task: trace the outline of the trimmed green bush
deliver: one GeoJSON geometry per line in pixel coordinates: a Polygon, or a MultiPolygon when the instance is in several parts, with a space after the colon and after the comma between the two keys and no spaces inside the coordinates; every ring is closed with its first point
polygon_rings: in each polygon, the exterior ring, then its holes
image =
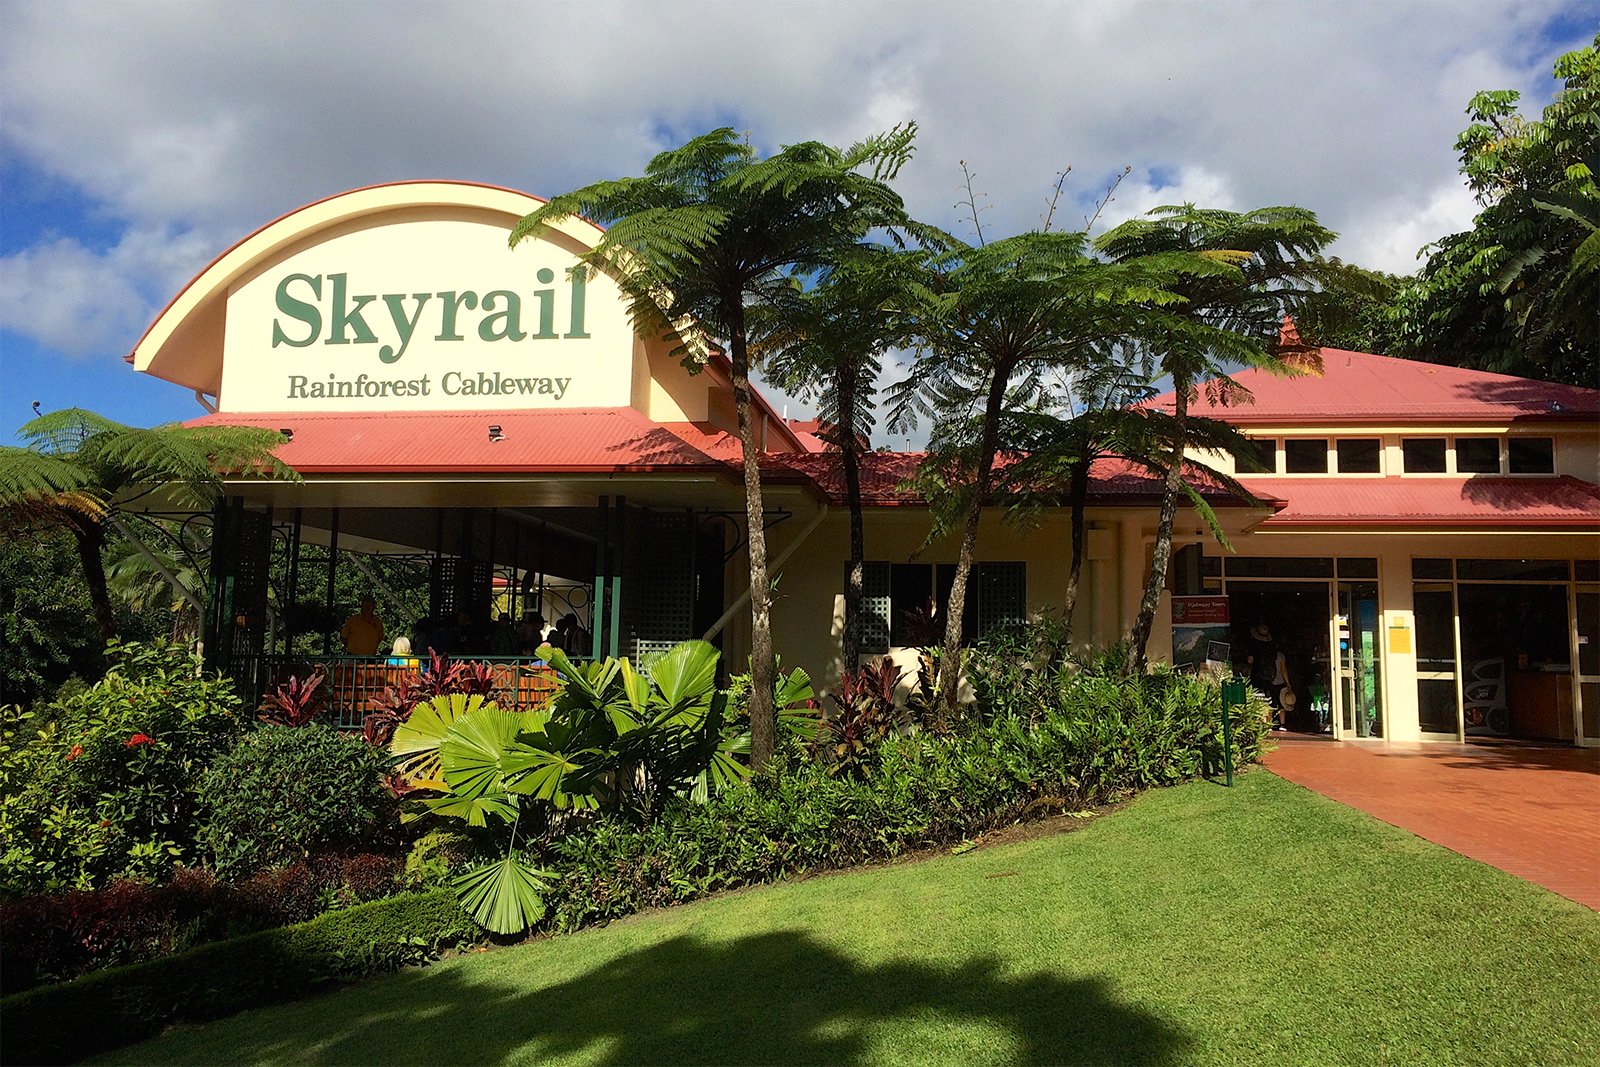
{"type": "Polygon", "coordinates": [[[265,725],[247,734],[201,777],[198,790],[203,813],[199,839],[220,874],[231,877],[295,862],[313,853],[370,844],[380,820],[393,811],[380,777],[385,762],[377,750],[357,739],[346,737],[324,724],[300,726],[265,725]]]}
{"type": "Polygon", "coordinates": [[[398,857],[367,853],[321,855],[309,861],[256,873],[239,881],[221,882],[207,870],[180,868],[164,884],[120,879],[100,889],[38,895],[0,901],[0,994],[13,993],[44,983],[63,981],[104,968],[170,956],[201,944],[309,920],[321,913],[390,896],[401,889],[402,865],[398,857]]]}
{"type": "Polygon", "coordinates": [[[31,990],[0,1000],[4,1060],[9,1063],[51,1064],[70,1062],[151,1037],[171,1023],[205,1021],[254,1007],[299,998],[327,983],[350,981],[433,958],[440,949],[476,939],[477,931],[446,889],[430,893],[401,896],[326,914],[302,924],[210,944],[173,957],[106,970],[60,985],[31,990]]]}

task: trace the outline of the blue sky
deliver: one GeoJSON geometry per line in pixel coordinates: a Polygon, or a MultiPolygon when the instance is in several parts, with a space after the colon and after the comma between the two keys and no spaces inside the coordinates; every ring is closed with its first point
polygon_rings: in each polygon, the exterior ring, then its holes
{"type": "Polygon", "coordinates": [[[1278,202],[1306,205],[1343,236],[1334,252],[1369,266],[1408,272],[1422,243],[1469,225],[1473,206],[1456,173],[1452,143],[1477,88],[1518,88],[1531,108],[1547,102],[1553,58],[1594,38],[1594,7],[1579,3],[1336,3],[652,4],[45,4],[14,1],[0,6],[0,425],[8,439],[39,400],[45,409],[81,405],[138,425],[191,417],[200,410],[186,390],[135,373],[121,360],[165,302],[216,254],[264,222],[313,199],[378,181],[437,176],[491,182],[545,194],[642,169],[653,153],[718,124],[744,129],[764,148],[811,137],[841,144],[909,118],[920,122],[919,154],[897,184],[921,218],[960,228],[960,159],[975,170],[990,233],[1036,226],[1057,171],[1072,166],[1064,209],[1081,217],[1123,165],[1133,166],[1104,222],[1178,199],[1237,209],[1278,202]]]}

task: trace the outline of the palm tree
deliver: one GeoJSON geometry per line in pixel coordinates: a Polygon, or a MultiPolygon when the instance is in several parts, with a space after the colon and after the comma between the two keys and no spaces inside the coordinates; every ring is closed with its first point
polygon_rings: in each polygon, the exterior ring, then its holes
{"type": "Polygon", "coordinates": [[[817,401],[820,419],[828,425],[823,438],[839,451],[850,518],[850,551],[841,652],[846,671],[859,667],[865,552],[864,519],[859,465],[876,423],[875,404],[885,354],[910,342],[910,320],[904,313],[906,291],[914,278],[919,255],[865,243],[839,261],[813,289],[796,291],[786,304],[773,307],[753,343],[763,353],[768,376],[801,399],[817,401]]]}
{"type": "Polygon", "coordinates": [[[926,282],[917,290],[915,356],[908,378],[894,388],[891,427],[898,429],[925,415],[936,420],[928,457],[919,476],[924,484],[941,487],[933,496],[935,532],[959,528],[961,539],[954,579],[948,599],[939,669],[940,702],[945,715],[957,714],[963,613],[982,509],[991,498],[1002,441],[1002,414],[1034,404],[1043,395],[1046,374],[1083,365],[1095,350],[1131,332],[1146,307],[1177,300],[1163,285],[1180,270],[1210,271],[1218,268],[1194,257],[1167,257],[1159,263],[1104,263],[1090,256],[1084,233],[1031,232],[972,247],[951,237],[926,282]]]}
{"type": "Polygon", "coordinates": [[[1151,565],[1138,614],[1129,634],[1128,673],[1143,672],[1150,633],[1170,562],[1173,524],[1183,487],[1184,453],[1189,422],[1188,407],[1202,385],[1218,403],[1248,401],[1249,392],[1229,375],[1240,366],[1288,374],[1318,366],[1317,349],[1303,344],[1277,344],[1282,316],[1303,298],[1319,267],[1314,258],[1336,235],[1319,224],[1312,212],[1296,207],[1264,208],[1242,213],[1197,208],[1192,205],[1158,207],[1147,215],[1123,223],[1096,240],[1096,248],[1114,263],[1157,260],[1173,255],[1198,256],[1229,267],[1226,271],[1185,274],[1173,288],[1184,299],[1179,306],[1153,309],[1135,341],[1163,373],[1170,376],[1175,399],[1171,435],[1166,444],[1166,481],[1151,565]]]}
{"type": "MultiPolygon", "coordinates": [[[[1110,359],[1087,369],[1072,382],[1071,395],[1053,410],[1023,411],[1008,415],[1003,433],[1020,457],[1006,471],[1009,522],[1024,526],[1036,522],[1042,508],[1066,505],[1070,518],[1068,583],[1062,606],[1063,621],[1070,640],[1086,548],[1087,504],[1093,466],[1099,460],[1124,460],[1164,480],[1167,476],[1165,443],[1176,433],[1175,419],[1163,412],[1139,405],[1153,393],[1147,377],[1110,359]]],[[[1181,472],[1183,490],[1224,547],[1229,542],[1200,490],[1218,486],[1248,501],[1256,500],[1236,479],[1189,459],[1181,472]]],[[[1190,417],[1185,428],[1187,449],[1229,452],[1245,445],[1245,437],[1223,421],[1190,417]]]]}
{"type": "MultiPolygon", "coordinates": [[[[609,227],[594,247],[580,255],[581,269],[599,269],[614,277],[628,298],[636,326],[666,336],[698,329],[727,344],[743,462],[752,616],[751,755],[757,768],[771,755],[776,742],[770,604],[756,418],[751,395],[750,307],[781,303],[799,279],[830,268],[874,228],[908,226],[901,199],[885,184],[910,157],[915,126],[905,125],[842,150],[813,142],[792,145],[764,159],[731,128],[718,129],[654,157],[643,176],[598,182],[556,197],[520,221],[509,236],[512,246],[575,214],[609,227]]],[[[687,363],[698,357],[686,347],[679,347],[687,363]]]]}
{"type": "Polygon", "coordinates": [[[162,490],[166,501],[180,506],[211,507],[223,494],[222,473],[247,473],[298,481],[297,474],[272,454],[286,439],[275,431],[250,427],[165,425],[147,429],[128,426],[76,407],[41,415],[18,430],[27,447],[0,446],[0,517],[10,529],[40,522],[61,527],[73,536],[100,634],[107,640],[117,636],[103,560],[108,525],[133,542],[139,541],[118,515],[118,509],[150,493],[162,490]]]}

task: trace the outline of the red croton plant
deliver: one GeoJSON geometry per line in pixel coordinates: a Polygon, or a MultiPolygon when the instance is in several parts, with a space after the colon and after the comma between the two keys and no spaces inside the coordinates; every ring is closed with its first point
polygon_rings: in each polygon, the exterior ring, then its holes
{"type": "Polygon", "coordinates": [[[326,676],[321,667],[316,667],[308,678],[302,680],[296,676],[265,695],[258,711],[261,720],[269,723],[294,727],[304,727],[322,713],[324,702],[324,695],[321,688],[326,676]]]}
{"type": "Polygon", "coordinates": [[[417,705],[437,697],[455,694],[474,695],[490,698],[494,693],[497,683],[492,665],[481,661],[453,661],[434,652],[427,670],[404,675],[397,685],[385,688],[375,702],[376,710],[366,716],[363,725],[363,734],[368,743],[376,747],[387,746],[397,727],[408,719],[417,705]]]}

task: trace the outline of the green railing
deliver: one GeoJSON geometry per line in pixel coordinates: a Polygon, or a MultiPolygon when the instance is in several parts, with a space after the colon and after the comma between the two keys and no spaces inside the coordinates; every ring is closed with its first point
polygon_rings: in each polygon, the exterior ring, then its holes
{"type": "MultiPolygon", "coordinates": [[[[318,672],[324,677],[320,692],[328,722],[342,729],[360,729],[365,716],[380,708],[388,689],[398,689],[405,679],[423,673],[429,662],[419,657],[293,656],[264,654],[235,660],[233,675],[245,698],[255,707],[263,696],[294,677],[305,679],[318,672]]],[[[493,670],[496,682],[493,697],[500,706],[522,710],[545,706],[560,684],[556,671],[542,660],[532,656],[461,656],[450,662],[488,663],[493,670]]]]}

